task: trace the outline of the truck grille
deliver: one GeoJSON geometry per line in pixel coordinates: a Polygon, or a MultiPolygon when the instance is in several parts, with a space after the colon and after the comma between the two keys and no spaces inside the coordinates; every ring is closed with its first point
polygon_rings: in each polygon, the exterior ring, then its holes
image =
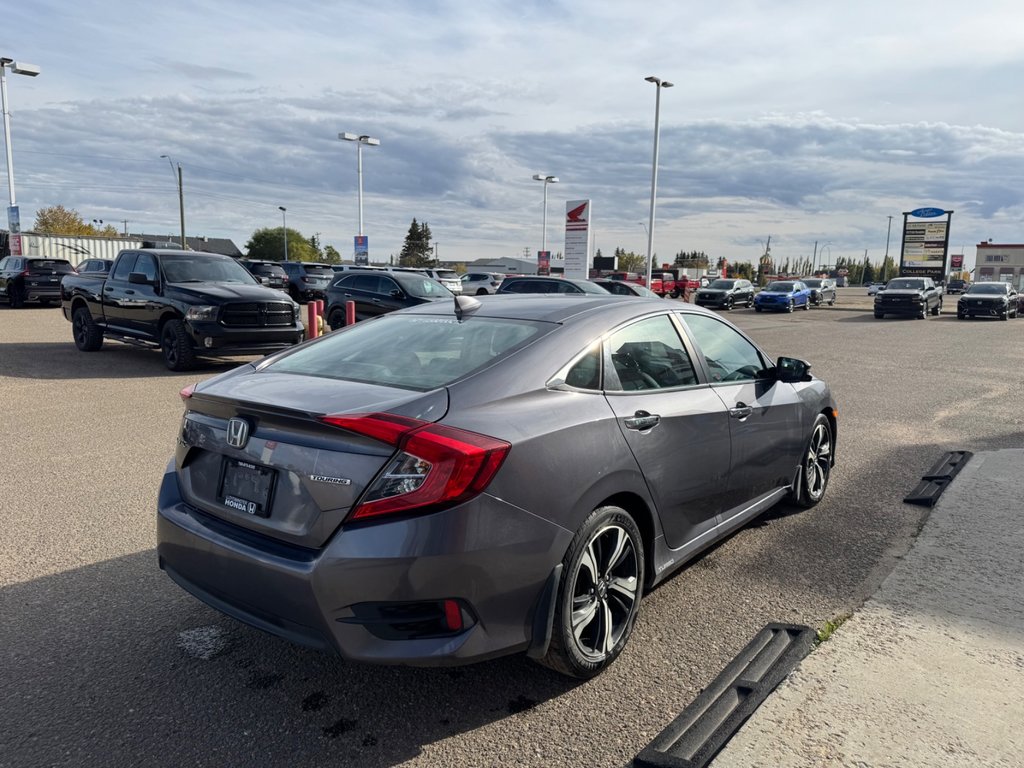
{"type": "Polygon", "coordinates": [[[250,302],[246,303],[228,303],[221,310],[221,321],[225,326],[236,327],[287,327],[293,325],[293,310],[290,304],[282,302],[250,302]]]}

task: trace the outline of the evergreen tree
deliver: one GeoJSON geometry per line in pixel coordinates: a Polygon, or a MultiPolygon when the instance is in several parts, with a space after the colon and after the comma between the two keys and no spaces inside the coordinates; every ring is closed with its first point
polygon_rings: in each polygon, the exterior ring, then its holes
{"type": "Polygon", "coordinates": [[[409,267],[427,267],[433,264],[430,241],[431,237],[429,226],[425,221],[422,226],[413,218],[399,256],[399,265],[409,267]]]}

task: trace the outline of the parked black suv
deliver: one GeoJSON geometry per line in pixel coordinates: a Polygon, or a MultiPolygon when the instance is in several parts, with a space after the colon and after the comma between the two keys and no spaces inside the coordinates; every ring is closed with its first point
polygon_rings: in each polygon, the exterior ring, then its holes
{"type": "Polygon", "coordinates": [[[1018,292],[1013,286],[1004,282],[978,282],[971,285],[963,296],[959,298],[957,306],[957,318],[961,320],[973,317],[997,317],[1002,320],[1018,316],[1018,292]]]}
{"type": "Polygon", "coordinates": [[[265,286],[284,291],[289,291],[289,276],[282,266],[281,262],[265,260],[253,260],[243,259],[238,262],[244,267],[265,286]]]}
{"type": "Polygon", "coordinates": [[[63,275],[76,273],[69,261],[63,259],[35,258],[20,256],[9,256],[0,260],[0,296],[5,297],[11,308],[19,308],[29,301],[37,301],[46,306],[60,300],[60,286],[63,275]]]}
{"type": "Polygon", "coordinates": [[[328,325],[334,330],[345,325],[345,305],[349,300],[355,303],[356,320],[366,320],[393,311],[441,299],[451,300],[454,294],[439,282],[427,276],[412,272],[384,272],[375,270],[366,272],[350,271],[341,274],[327,290],[325,313],[328,325]]]}
{"type": "Polygon", "coordinates": [[[811,296],[810,301],[813,306],[820,306],[827,303],[830,307],[835,304],[837,298],[836,281],[830,278],[801,278],[801,282],[811,289],[811,296]]]}
{"type": "Polygon", "coordinates": [[[887,315],[900,315],[926,319],[929,313],[936,316],[940,314],[942,306],[942,295],[931,278],[923,277],[900,277],[889,280],[884,289],[878,291],[874,299],[874,318],[880,319],[887,315]]]}
{"type": "Polygon", "coordinates": [[[960,279],[953,279],[948,282],[946,288],[946,294],[963,294],[969,289],[970,285],[967,281],[960,279]]]}
{"type": "Polygon", "coordinates": [[[752,284],[749,280],[741,279],[716,279],[708,286],[697,291],[694,300],[697,305],[705,307],[717,307],[729,310],[735,306],[741,304],[746,307],[752,306],[754,302],[754,289],[752,284]]]}
{"type": "Polygon", "coordinates": [[[326,291],[335,276],[335,272],[331,266],[327,264],[296,261],[278,262],[288,275],[289,281],[288,292],[293,299],[300,302],[321,299],[326,299],[326,291]]]}

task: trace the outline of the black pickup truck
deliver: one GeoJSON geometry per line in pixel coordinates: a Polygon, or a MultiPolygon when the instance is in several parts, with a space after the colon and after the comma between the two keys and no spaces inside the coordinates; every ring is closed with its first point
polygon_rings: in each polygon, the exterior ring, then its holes
{"type": "Polygon", "coordinates": [[[936,286],[933,279],[925,277],[904,276],[890,280],[883,289],[876,292],[874,300],[874,318],[880,319],[887,315],[901,315],[924,319],[930,314],[936,316],[940,314],[942,307],[942,293],[936,286]]]}
{"type": "Polygon", "coordinates": [[[274,352],[302,341],[304,334],[299,305],[277,290],[265,287],[231,257],[178,250],[141,249],[120,251],[107,275],[66,275],[60,285],[63,315],[72,323],[74,342],[80,351],[99,351],[105,338],[146,346],[159,346],[167,368],[177,371],[191,369],[197,357],[220,357],[274,352]]]}

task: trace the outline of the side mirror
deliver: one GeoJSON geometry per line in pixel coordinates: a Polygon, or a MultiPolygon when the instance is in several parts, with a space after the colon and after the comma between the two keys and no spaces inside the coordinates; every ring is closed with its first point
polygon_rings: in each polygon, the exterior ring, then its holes
{"type": "Polygon", "coordinates": [[[156,281],[150,279],[145,273],[135,272],[129,273],[128,283],[136,285],[155,285],[156,281]]]}
{"type": "Polygon", "coordinates": [[[811,367],[808,362],[795,358],[781,357],[777,359],[776,367],[778,380],[786,383],[793,383],[811,381],[812,378],[809,372],[811,367]]]}
{"type": "Polygon", "coordinates": [[[389,294],[392,298],[399,299],[404,297],[404,293],[399,289],[392,289],[389,294]]]}

